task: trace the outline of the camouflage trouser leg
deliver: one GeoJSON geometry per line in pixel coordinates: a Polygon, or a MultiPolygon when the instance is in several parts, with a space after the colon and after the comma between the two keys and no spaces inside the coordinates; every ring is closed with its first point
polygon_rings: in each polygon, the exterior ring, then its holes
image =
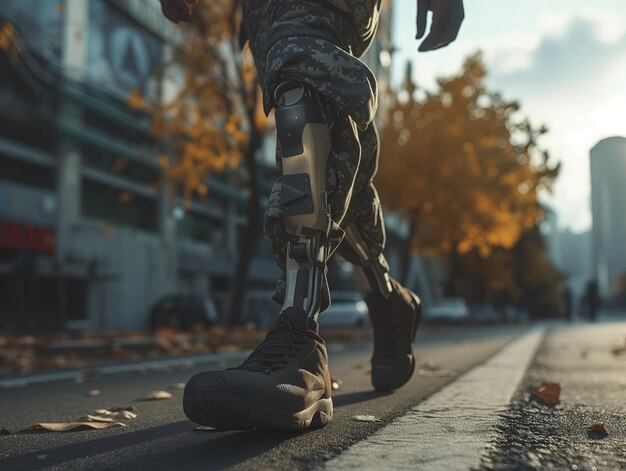
{"type": "MultiPolygon", "coordinates": [[[[320,0],[244,0],[244,18],[245,26],[264,91],[264,103],[267,113],[273,108],[273,89],[284,80],[298,80],[316,90],[324,97],[326,106],[332,107],[335,116],[331,130],[332,147],[327,168],[327,187],[331,218],[343,227],[350,222],[357,224],[366,238],[373,257],[377,257],[382,251],[386,239],[378,197],[371,182],[376,170],[378,154],[378,137],[372,122],[377,105],[376,82],[370,70],[347,50],[364,50],[366,45],[358,43],[357,27],[348,22],[347,16],[320,0]]],[[[280,185],[274,185],[265,217],[264,226],[265,239],[280,268],[285,269],[287,234],[279,205],[280,185]]],[[[354,4],[359,4],[362,18],[367,19],[363,12],[371,8],[370,21],[375,17],[379,1],[375,0],[348,0],[354,4]]],[[[280,302],[284,296],[284,273],[277,285],[275,299],[280,302]]],[[[280,166],[280,148],[277,148],[277,161],[280,166]]]]}

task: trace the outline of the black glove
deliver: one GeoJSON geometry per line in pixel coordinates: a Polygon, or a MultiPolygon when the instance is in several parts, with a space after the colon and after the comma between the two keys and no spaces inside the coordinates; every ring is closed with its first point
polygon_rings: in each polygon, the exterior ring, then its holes
{"type": "Polygon", "coordinates": [[[422,38],[426,32],[427,14],[429,10],[433,12],[430,32],[417,49],[421,52],[430,51],[445,47],[456,39],[462,22],[464,18],[464,13],[463,0],[417,0],[418,5],[417,18],[417,30],[416,39],[422,38]]]}

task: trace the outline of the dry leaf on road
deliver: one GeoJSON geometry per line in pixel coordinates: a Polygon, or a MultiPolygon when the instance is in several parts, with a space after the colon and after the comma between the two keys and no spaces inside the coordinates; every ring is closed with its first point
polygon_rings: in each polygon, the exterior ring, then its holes
{"type": "Polygon", "coordinates": [[[540,387],[531,389],[531,393],[532,397],[541,401],[545,404],[551,406],[555,406],[560,404],[560,391],[561,389],[559,383],[545,383],[540,387]]]}
{"type": "Polygon", "coordinates": [[[112,423],[116,421],[114,418],[97,415],[87,415],[82,417],[77,420],[79,422],[93,422],[112,423]]]}
{"type": "Polygon", "coordinates": [[[2,426],[0,426],[0,435],[9,435],[13,433],[11,431],[7,429],[2,426]]]}
{"type": "Polygon", "coordinates": [[[174,396],[170,393],[166,391],[159,390],[161,391],[153,391],[147,395],[143,398],[140,400],[146,401],[161,400],[170,399],[174,396]]]}
{"type": "Polygon", "coordinates": [[[352,417],[353,420],[361,422],[380,422],[381,419],[373,415],[356,415],[352,417]]]}
{"type": "Polygon", "coordinates": [[[119,419],[130,420],[137,418],[137,414],[129,410],[112,411],[108,409],[98,409],[93,412],[99,416],[111,417],[115,417],[119,419]]]}
{"type": "Polygon", "coordinates": [[[34,424],[18,433],[39,432],[45,431],[56,432],[61,432],[97,429],[102,429],[112,427],[125,427],[126,424],[119,422],[114,422],[110,423],[106,422],[69,422],[65,423],[40,423],[34,424]]]}
{"type": "Polygon", "coordinates": [[[437,371],[441,369],[441,366],[434,361],[432,360],[426,360],[423,365],[423,369],[427,371],[437,371]]]}
{"type": "Polygon", "coordinates": [[[597,423],[587,428],[587,432],[592,436],[599,437],[605,437],[609,435],[608,431],[606,429],[602,423],[597,423]]]}

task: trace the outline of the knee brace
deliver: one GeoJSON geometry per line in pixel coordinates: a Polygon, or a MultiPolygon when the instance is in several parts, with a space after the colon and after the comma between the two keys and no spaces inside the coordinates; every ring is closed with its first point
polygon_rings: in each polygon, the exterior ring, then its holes
{"type": "Polygon", "coordinates": [[[287,81],[279,85],[275,92],[277,137],[281,153],[282,174],[279,178],[280,190],[279,207],[284,218],[288,237],[286,260],[286,295],[282,309],[299,308],[304,310],[308,316],[315,319],[320,310],[326,265],[332,246],[337,246],[343,233],[330,219],[326,190],[326,170],[331,144],[329,122],[317,94],[301,82],[287,81]]]}

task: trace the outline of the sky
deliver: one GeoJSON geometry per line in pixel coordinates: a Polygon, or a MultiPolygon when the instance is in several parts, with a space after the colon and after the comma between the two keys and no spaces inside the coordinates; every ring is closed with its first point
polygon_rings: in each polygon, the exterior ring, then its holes
{"type": "Polygon", "coordinates": [[[413,59],[414,79],[419,86],[435,89],[435,77],[450,75],[459,71],[465,56],[482,49],[489,72],[487,83],[491,90],[501,92],[506,99],[519,100],[524,114],[536,125],[546,124],[550,131],[540,142],[550,153],[553,159],[562,162],[562,170],[552,195],[542,195],[542,199],[557,212],[559,226],[577,232],[589,230],[592,220],[590,209],[589,150],[602,138],[617,135],[626,136],[626,0],[533,0],[513,1],[491,0],[465,0],[466,17],[457,41],[444,49],[427,53],[417,53],[417,42],[414,38],[416,0],[395,0],[393,40],[398,52],[394,55],[393,76],[396,83],[401,80],[406,62],[413,59]]]}

